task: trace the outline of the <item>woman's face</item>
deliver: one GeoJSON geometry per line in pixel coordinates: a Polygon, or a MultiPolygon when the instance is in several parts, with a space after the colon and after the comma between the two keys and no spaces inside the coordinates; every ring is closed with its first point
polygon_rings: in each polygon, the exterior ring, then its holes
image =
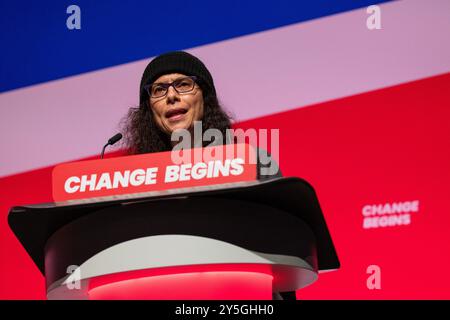
{"type": "MultiPolygon", "coordinates": [[[[196,83],[193,90],[189,92],[180,94],[175,90],[173,86],[169,87],[166,95],[159,98],[154,98],[150,97],[150,105],[157,125],[162,131],[169,135],[173,132],[179,129],[185,129],[189,130],[193,127],[194,121],[200,121],[203,117],[204,102],[201,88],[196,83]]],[[[186,77],[186,75],[177,73],[173,73],[164,75],[156,79],[155,83],[170,83],[180,78],[186,77]]]]}

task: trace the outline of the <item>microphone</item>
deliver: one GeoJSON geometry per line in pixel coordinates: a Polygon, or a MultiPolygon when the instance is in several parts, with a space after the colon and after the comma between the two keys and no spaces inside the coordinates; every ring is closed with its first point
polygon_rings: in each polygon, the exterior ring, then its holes
{"type": "Polygon", "coordinates": [[[101,159],[103,159],[104,153],[107,146],[112,145],[119,141],[123,137],[121,133],[117,133],[117,134],[110,138],[106,144],[103,147],[101,154],[101,159]]]}

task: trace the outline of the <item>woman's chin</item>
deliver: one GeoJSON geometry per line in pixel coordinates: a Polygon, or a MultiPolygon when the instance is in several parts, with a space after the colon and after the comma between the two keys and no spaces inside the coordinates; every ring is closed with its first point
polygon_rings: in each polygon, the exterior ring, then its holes
{"type": "Polygon", "coordinates": [[[184,123],[179,123],[181,124],[174,125],[170,127],[171,132],[174,133],[181,130],[189,130],[190,126],[189,125],[184,123]]]}

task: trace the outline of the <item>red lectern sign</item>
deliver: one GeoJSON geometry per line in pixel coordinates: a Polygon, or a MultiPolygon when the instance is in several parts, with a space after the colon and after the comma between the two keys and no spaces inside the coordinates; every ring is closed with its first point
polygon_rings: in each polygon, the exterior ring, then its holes
{"type": "Polygon", "coordinates": [[[97,160],[90,160],[64,164],[56,166],[53,171],[53,198],[55,202],[79,199],[83,199],[173,189],[213,185],[249,181],[253,181],[257,179],[256,162],[256,153],[253,147],[247,144],[229,144],[231,145],[170,151],[166,152],[144,154],[97,160]]]}

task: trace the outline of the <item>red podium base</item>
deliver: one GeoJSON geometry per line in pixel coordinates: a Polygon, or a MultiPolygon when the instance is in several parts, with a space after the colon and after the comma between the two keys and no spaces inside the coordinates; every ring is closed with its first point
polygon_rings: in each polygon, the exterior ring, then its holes
{"type": "Polygon", "coordinates": [[[90,300],[272,300],[272,289],[273,277],[270,271],[270,266],[262,265],[216,265],[212,266],[197,266],[165,268],[135,271],[97,277],[90,279],[88,294],[90,300]]]}

